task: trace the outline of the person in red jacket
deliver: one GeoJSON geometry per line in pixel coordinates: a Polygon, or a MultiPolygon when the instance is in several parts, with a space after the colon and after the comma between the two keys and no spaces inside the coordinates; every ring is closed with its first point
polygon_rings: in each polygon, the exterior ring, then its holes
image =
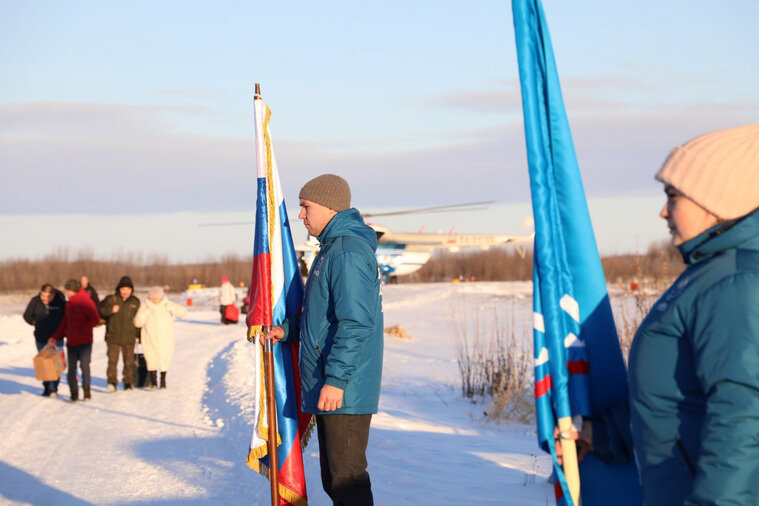
{"type": "Polygon", "coordinates": [[[48,341],[52,344],[65,337],[68,355],[68,372],[67,376],[72,402],[78,401],[77,361],[80,365],[82,374],[82,383],[85,400],[91,399],[91,386],[90,365],[93,341],[93,334],[92,329],[100,323],[100,316],[95,304],[89,294],[81,287],[81,283],[75,279],[69,279],[64,286],[68,301],[66,305],[62,322],[56,331],[48,341]]]}

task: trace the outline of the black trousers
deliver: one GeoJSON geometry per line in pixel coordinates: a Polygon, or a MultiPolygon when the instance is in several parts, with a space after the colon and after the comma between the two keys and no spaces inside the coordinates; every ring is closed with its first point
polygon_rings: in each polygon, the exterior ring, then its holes
{"type": "Polygon", "coordinates": [[[372,415],[333,414],[335,415],[316,415],[317,430],[319,444],[322,486],[332,500],[335,506],[373,506],[373,499],[369,474],[366,470],[367,466],[366,452],[372,415]]]}
{"type": "Polygon", "coordinates": [[[77,373],[77,361],[81,369],[82,377],[82,387],[90,388],[91,381],[90,366],[92,347],[92,342],[78,346],[74,347],[67,346],[68,356],[68,370],[67,377],[70,390],[73,392],[78,392],[77,373]]]}

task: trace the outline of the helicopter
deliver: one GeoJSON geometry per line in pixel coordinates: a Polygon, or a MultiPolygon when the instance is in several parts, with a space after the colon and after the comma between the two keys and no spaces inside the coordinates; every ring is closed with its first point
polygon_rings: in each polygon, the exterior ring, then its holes
{"type": "MultiPolygon", "coordinates": [[[[533,242],[534,234],[460,234],[452,231],[448,233],[408,232],[394,232],[388,227],[367,221],[367,218],[429,213],[471,211],[481,209],[494,202],[478,202],[472,203],[446,205],[378,213],[361,213],[367,225],[371,227],[377,235],[378,246],[375,254],[384,282],[394,283],[398,277],[411,274],[422,268],[430,259],[434,251],[441,250],[456,252],[462,249],[478,248],[482,250],[507,245],[515,246],[519,254],[524,257],[527,245],[533,242]]],[[[306,241],[293,245],[298,255],[302,274],[306,275],[319,251],[319,243],[316,237],[309,236],[306,241]]],[[[204,223],[199,226],[248,225],[251,222],[228,222],[226,223],[204,223]]]]}
{"type": "MultiPolygon", "coordinates": [[[[478,209],[473,206],[483,206],[492,202],[478,202],[478,203],[446,205],[383,213],[362,213],[367,225],[371,227],[377,235],[378,246],[375,255],[384,280],[391,283],[395,281],[397,277],[411,274],[422,268],[430,259],[435,250],[447,250],[453,253],[465,248],[477,248],[482,250],[505,245],[514,245],[522,257],[526,252],[525,246],[533,241],[534,234],[459,234],[452,231],[448,233],[402,232],[394,232],[385,226],[366,221],[367,218],[396,215],[420,213],[446,212],[478,209]]],[[[301,256],[305,272],[309,269],[319,250],[318,240],[314,237],[309,237],[307,241],[297,244],[294,248],[301,256]]]]}

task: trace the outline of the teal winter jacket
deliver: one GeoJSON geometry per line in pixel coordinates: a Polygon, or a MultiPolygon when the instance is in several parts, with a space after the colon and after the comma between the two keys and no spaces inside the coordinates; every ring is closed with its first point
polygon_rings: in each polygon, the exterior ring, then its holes
{"type": "Polygon", "coordinates": [[[301,317],[288,320],[282,325],[285,335],[284,341],[300,339],[300,368],[302,384],[302,408],[304,412],[321,414],[317,406],[321,389],[325,383],[344,390],[342,408],[328,413],[335,414],[373,414],[378,410],[383,354],[383,320],[380,275],[375,255],[377,240],[375,231],[366,225],[356,208],[340,212],[332,218],[319,237],[320,251],[311,266],[306,285],[301,317]]]}
{"type": "Polygon", "coordinates": [[[719,224],[679,247],[688,267],[654,305],[636,333],[630,354],[630,413],[634,445],[639,464],[644,497],[648,506],[684,504],[735,505],[759,505],[759,210],[735,222],[719,224]]]}

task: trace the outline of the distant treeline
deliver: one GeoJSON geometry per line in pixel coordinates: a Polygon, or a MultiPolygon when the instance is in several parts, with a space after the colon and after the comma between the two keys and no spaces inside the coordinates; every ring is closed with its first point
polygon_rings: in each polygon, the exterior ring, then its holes
{"type": "MultiPolygon", "coordinates": [[[[398,278],[398,282],[435,282],[456,280],[497,281],[525,281],[532,280],[532,251],[528,251],[523,255],[511,247],[492,248],[485,251],[462,251],[454,253],[441,251],[433,255],[429,262],[414,274],[398,278]]],[[[621,282],[625,283],[646,278],[663,279],[670,279],[678,275],[684,267],[680,254],[668,241],[662,241],[651,245],[645,253],[607,256],[602,258],[602,264],[608,282],[615,283],[621,282]]]]}
{"type": "MultiPolygon", "coordinates": [[[[0,262],[0,292],[38,289],[44,282],[62,286],[66,279],[87,276],[100,294],[106,294],[113,290],[121,276],[129,275],[135,284],[143,287],[168,285],[172,291],[183,291],[191,283],[196,282],[209,286],[218,286],[222,275],[228,276],[234,285],[250,283],[251,259],[232,254],[193,264],[170,263],[167,257],[155,256],[144,257],[138,254],[121,254],[109,260],[95,259],[90,251],[72,255],[66,250],[59,250],[40,259],[32,260],[17,259],[0,262]]],[[[439,282],[455,280],[498,281],[532,281],[532,253],[528,250],[523,256],[513,248],[492,248],[486,251],[462,251],[454,253],[443,251],[436,253],[427,264],[414,274],[398,278],[398,282],[439,282]]],[[[647,279],[670,279],[682,272],[683,266],[679,253],[666,242],[652,244],[646,253],[609,256],[601,259],[608,282],[615,283],[647,279]]]]}
{"type": "Polygon", "coordinates": [[[109,260],[94,259],[88,252],[71,255],[65,250],[61,250],[36,260],[25,260],[17,259],[0,262],[0,292],[6,292],[22,290],[38,290],[43,283],[50,283],[58,287],[62,286],[66,279],[79,277],[86,275],[99,294],[107,294],[113,291],[121,276],[129,275],[135,285],[144,287],[168,285],[172,291],[179,292],[184,291],[190,283],[196,282],[209,286],[219,286],[221,275],[226,275],[235,286],[242,282],[249,286],[251,274],[251,259],[231,254],[223,256],[219,259],[190,264],[170,263],[167,257],[155,256],[144,257],[138,254],[120,254],[109,260]]]}

